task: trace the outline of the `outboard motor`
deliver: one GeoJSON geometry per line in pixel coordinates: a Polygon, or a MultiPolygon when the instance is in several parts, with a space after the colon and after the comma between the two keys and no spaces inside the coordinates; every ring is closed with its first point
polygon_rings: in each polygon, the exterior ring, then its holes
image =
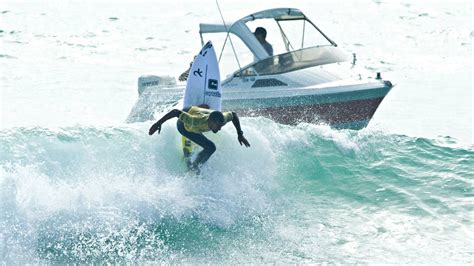
{"type": "Polygon", "coordinates": [[[163,76],[148,75],[144,76],[140,76],[138,79],[138,92],[140,96],[147,88],[152,87],[158,88],[167,87],[171,87],[176,86],[176,80],[174,77],[168,76],[163,76]]]}

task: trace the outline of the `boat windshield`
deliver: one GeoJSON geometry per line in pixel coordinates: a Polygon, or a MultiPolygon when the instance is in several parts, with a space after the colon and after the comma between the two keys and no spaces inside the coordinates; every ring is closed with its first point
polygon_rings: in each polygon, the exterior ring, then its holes
{"type": "Polygon", "coordinates": [[[328,64],[348,61],[349,57],[334,46],[322,46],[320,47],[312,47],[289,52],[270,57],[269,57],[246,67],[242,70],[236,72],[234,76],[246,76],[267,75],[271,75],[289,72],[310,67],[318,66],[328,64]]]}

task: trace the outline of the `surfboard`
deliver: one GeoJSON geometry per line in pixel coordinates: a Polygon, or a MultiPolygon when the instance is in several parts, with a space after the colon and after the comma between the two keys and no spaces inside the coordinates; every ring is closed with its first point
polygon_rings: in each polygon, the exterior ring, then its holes
{"type": "Polygon", "coordinates": [[[222,90],[220,78],[220,72],[215,51],[211,41],[208,41],[202,48],[196,57],[191,67],[188,78],[184,95],[183,109],[188,107],[202,105],[208,105],[210,109],[221,111],[221,104],[222,100],[221,96],[222,90]]]}
{"type": "MultiPolygon", "coordinates": [[[[222,91],[219,67],[215,51],[211,41],[208,41],[202,48],[195,58],[190,69],[184,94],[183,109],[192,107],[193,106],[201,106],[206,105],[213,110],[221,111],[222,91]]],[[[195,144],[183,136],[182,138],[183,158],[189,168],[191,157],[195,144]]]]}

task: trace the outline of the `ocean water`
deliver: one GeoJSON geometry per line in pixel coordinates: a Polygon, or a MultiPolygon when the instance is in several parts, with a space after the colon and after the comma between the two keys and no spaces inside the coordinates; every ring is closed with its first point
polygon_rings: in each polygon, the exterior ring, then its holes
{"type": "Polygon", "coordinates": [[[219,1],[225,19],[232,20],[265,8],[294,6],[304,11],[326,34],[347,51],[357,53],[358,63],[392,81],[396,86],[384,100],[368,127],[359,131],[332,129],[324,125],[304,124],[285,126],[264,118],[242,118],[242,127],[252,147],[248,149],[239,146],[231,125],[212,137],[218,148],[199,178],[186,174],[180,156],[180,138],[172,121],[165,125],[161,135],[150,137],[147,132],[151,122],[127,124],[125,120],[137,97],[137,77],[144,74],[179,75],[199,49],[198,22],[220,21],[215,1],[188,1],[154,2],[143,1],[1,1],[0,6],[0,82],[1,87],[0,166],[0,264],[45,263],[277,263],[351,263],[472,264],[474,247],[473,214],[473,171],[474,161],[472,99],[472,4],[467,1],[320,1],[254,3],[219,1]]]}

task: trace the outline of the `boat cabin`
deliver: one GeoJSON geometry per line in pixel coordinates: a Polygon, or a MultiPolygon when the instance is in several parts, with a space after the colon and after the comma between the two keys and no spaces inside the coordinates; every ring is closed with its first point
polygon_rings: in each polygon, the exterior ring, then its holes
{"type": "Polygon", "coordinates": [[[345,61],[349,60],[348,56],[337,48],[337,44],[330,39],[299,10],[294,8],[278,8],[261,11],[247,16],[233,23],[209,24],[200,23],[200,33],[202,45],[208,40],[212,40],[219,60],[223,84],[235,77],[261,76],[281,74],[306,68],[345,61]],[[273,47],[273,55],[269,54],[253,32],[259,27],[263,27],[266,31],[266,41],[273,47]]]}

